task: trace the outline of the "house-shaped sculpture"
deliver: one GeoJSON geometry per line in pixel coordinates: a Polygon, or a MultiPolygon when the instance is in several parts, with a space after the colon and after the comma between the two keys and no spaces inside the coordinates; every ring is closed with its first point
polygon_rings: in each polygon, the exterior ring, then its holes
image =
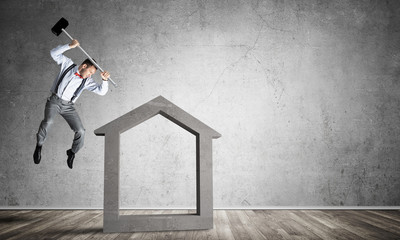
{"type": "Polygon", "coordinates": [[[183,230],[210,229],[213,228],[213,200],[212,155],[212,140],[221,137],[219,133],[209,127],[163,97],[160,96],[95,130],[96,136],[105,136],[104,194],[104,213],[103,232],[110,232],[160,231],[183,230]],[[120,134],[159,114],[196,136],[196,203],[197,209],[196,214],[146,215],[120,215],[119,210],[120,152],[120,134]]]}

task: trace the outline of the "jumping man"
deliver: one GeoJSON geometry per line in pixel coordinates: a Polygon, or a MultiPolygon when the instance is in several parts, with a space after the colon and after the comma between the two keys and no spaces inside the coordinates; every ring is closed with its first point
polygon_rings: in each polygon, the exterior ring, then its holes
{"type": "Polygon", "coordinates": [[[37,135],[37,143],[33,157],[35,164],[39,164],[41,159],[41,150],[46,138],[48,130],[52,124],[57,113],[61,115],[67,122],[71,128],[75,133],[71,149],[67,150],[67,165],[72,170],[75,154],[83,147],[85,129],[75,108],[74,104],[80,95],[85,89],[100,95],[105,95],[108,90],[108,79],[111,75],[106,71],[101,73],[102,81],[101,85],[97,83],[91,78],[98,68],[87,58],[80,66],[76,66],[71,59],[63,55],[64,52],[72,48],[79,46],[79,42],[75,39],[69,44],[61,45],[51,50],[51,56],[62,69],[55,80],[51,89],[52,94],[47,100],[44,113],[44,118],[41,123],[37,135]]]}

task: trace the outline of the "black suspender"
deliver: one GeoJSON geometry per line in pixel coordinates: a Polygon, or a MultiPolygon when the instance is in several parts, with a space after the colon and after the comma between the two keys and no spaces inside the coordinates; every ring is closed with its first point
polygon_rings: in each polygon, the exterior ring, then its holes
{"type": "MultiPolygon", "coordinates": [[[[58,81],[55,90],[55,94],[59,93],[58,92],[58,89],[60,84],[67,73],[73,69],[76,65],[77,64],[73,64],[70,66],[63,72],[58,81]]],[[[72,99],[71,97],[71,102],[77,97],[79,93],[83,88],[86,82],[87,78],[86,78],[84,79],[83,79],[80,85],[76,91],[74,93],[72,99]]],[[[65,89],[64,90],[65,92],[65,89]]]]}
{"type": "Polygon", "coordinates": [[[87,79],[86,77],[85,79],[83,79],[80,85],[76,91],[74,93],[72,99],[71,97],[71,102],[75,99],[84,86],[87,79]]]}
{"type": "Polygon", "coordinates": [[[59,93],[58,92],[58,89],[60,84],[67,73],[68,72],[73,69],[76,65],[77,64],[73,64],[67,68],[62,74],[59,79],[55,89],[55,94],[59,93]]]}

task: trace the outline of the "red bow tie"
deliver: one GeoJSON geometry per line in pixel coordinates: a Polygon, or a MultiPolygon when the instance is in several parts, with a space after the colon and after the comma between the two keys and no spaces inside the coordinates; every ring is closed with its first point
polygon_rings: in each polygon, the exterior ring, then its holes
{"type": "Polygon", "coordinates": [[[76,71],[75,75],[83,79],[83,77],[77,72],[76,71]]]}

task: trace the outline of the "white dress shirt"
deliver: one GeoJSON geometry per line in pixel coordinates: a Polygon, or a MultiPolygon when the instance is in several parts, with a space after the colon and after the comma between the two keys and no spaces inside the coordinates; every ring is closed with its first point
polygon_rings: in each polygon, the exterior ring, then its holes
{"type": "MultiPolygon", "coordinates": [[[[57,96],[66,101],[71,101],[74,94],[81,84],[83,79],[74,74],[78,72],[78,66],[76,66],[67,73],[64,77],[62,81],[59,85],[57,93],[55,92],[58,81],[63,72],[74,63],[71,59],[63,55],[64,52],[70,49],[69,45],[68,44],[64,45],[61,45],[51,50],[50,54],[57,64],[61,66],[61,70],[54,82],[50,92],[57,94],[57,96]]],[[[81,91],[80,90],[75,98],[72,102],[76,102],[76,101],[80,95],[85,89],[100,95],[105,95],[108,90],[108,81],[102,81],[101,85],[94,81],[92,77],[88,77],[81,91]]]]}

